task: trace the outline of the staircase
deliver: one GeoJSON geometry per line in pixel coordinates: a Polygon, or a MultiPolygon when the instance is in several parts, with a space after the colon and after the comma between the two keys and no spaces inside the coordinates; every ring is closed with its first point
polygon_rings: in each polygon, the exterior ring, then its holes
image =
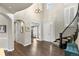
{"type": "MultiPolygon", "coordinates": [[[[62,38],[62,44],[65,46],[62,48],[66,48],[67,43],[71,41],[73,37],[69,36],[67,37],[63,38],[65,37],[62,38]]],[[[55,39],[57,40],[52,43],[55,45],[55,46],[60,47],[60,39],[55,39]]]]}
{"type": "MultiPolygon", "coordinates": [[[[79,16],[79,3],[78,6],[77,12],[74,18],[66,28],[60,33],[59,32],[60,38],[55,40],[53,43],[54,45],[60,48],[65,49],[66,49],[67,45],[67,43],[73,40],[74,42],[77,38],[78,34],[78,19],[77,19],[79,16]],[[70,26],[71,28],[72,24],[74,24],[76,20],[76,23],[74,26],[76,26],[72,28],[75,28],[75,31],[72,32],[74,33],[69,36],[63,37],[64,33],[67,32],[67,29],[71,29],[70,26]]],[[[72,31],[73,30],[71,30],[71,31],[72,31]]]]}

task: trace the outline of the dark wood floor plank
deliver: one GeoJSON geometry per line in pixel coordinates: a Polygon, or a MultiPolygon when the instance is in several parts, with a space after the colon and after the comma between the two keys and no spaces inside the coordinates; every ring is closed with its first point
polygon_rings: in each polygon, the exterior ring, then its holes
{"type": "Polygon", "coordinates": [[[64,52],[63,49],[61,49],[55,46],[51,43],[50,42],[40,41],[34,40],[32,44],[24,47],[24,46],[16,42],[15,43],[15,50],[11,52],[7,51],[5,51],[6,56],[64,56],[64,52]]]}

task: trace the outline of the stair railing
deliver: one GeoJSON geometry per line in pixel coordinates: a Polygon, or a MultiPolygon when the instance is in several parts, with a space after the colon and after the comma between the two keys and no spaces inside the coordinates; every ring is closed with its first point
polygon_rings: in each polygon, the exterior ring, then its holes
{"type": "Polygon", "coordinates": [[[77,20],[77,27],[74,37],[74,39],[76,39],[78,34],[78,19],[76,19],[78,15],[79,17],[79,10],[78,12],[79,8],[79,4],[78,2],[78,7],[77,12],[75,16],[68,26],[59,34],[60,36],[60,44],[59,45],[61,49],[62,47],[62,41],[63,37],[62,37],[64,32],[65,32],[74,21],[77,20]]]}

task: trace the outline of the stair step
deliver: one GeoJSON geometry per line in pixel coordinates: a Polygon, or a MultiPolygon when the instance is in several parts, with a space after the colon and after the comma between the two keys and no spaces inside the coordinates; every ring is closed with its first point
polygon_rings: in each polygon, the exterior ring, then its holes
{"type": "Polygon", "coordinates": [[[67,42],[69,40],[67,39],[62,39],[62,40],[67,42]]]}
{"type": "Polygon", "coordinates": [[[68,36],[67,40],[71,40],[70,36],[69,38],[68,36]]]}
{"type": "Polygon", "coordinates": [[[59,47],[59,44],[61,43],[57,42],[53,42],[54,45],[58,47],[59,47]]]}
{"type": "MultiPolygon", "coordinates": [[[[62,42],[63,43],[67,42],[68,40],[67,39],[63,39],[62,42]]],[[[60,40],[56,40],[55,42],[60,42],[60,40]]]]}
{"type": "MultiPolygon", "coordinates": [[[[67,42],[72,39],[70,38],[72,37],[68,37],[65,39],[64,37],[62,40],[62,44],[66,43],[67,42]]],[[[58,47],[59,47],[60,43],[60,39],[58,39],[52,43],[54,44],[54,45],[58,47]]]]}
{"type": "MultiPolygon", "coordinates": [[[[63,46],[65,43],[66,45],[66,41],[67,42],[73,38],[74,37],[68,36],[67,38],[63,38],[62,41],[63,46]]],[[[53,42],[54,45],[58,47],[59,47],[60,43],[60,39],[55,39],[57,40],[53,42]]]]}
{"type": "MultiPolygon", "coordinates": [[[[59,47],[60,43],[60,40],[57,40],[53,42],[54,45],[58,47],[59,47]]],[[[62,42],[62,44],[68,41],[67,39],[63,39],[62,42]]]]}

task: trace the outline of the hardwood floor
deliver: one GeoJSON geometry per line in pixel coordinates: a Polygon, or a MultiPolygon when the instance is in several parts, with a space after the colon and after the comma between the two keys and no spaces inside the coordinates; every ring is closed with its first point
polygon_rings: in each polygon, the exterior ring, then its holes
{"type": "Polygon", "coordinates": [[[5,51],[5,55],[8,56],[64,56],[64,52],[63,49],[61,49],[55,46],[51,43],[43,41],[40,41],[34,40],[32,44],[28,46],[25,46],[25,47],[20,44],[16,42],[15,43],[15,50],[11,52],[7,51],[5,51]]]}

